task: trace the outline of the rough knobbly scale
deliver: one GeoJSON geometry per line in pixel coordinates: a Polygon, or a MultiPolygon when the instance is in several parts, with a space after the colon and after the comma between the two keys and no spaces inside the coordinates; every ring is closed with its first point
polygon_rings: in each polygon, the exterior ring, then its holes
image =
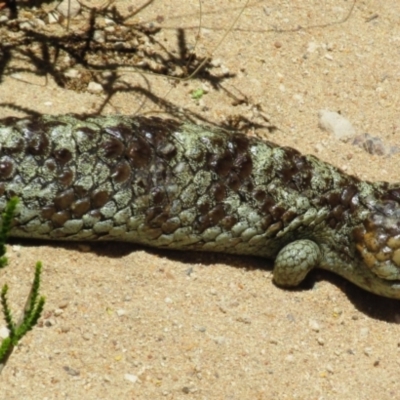
{"type": "Polygon", "coordinates": [[[105,240],[126,241],[162,248],[213,251],[260,256],[275,259],[274,280],[281,286],[296,286],[314,266],[333,271],[367,290],[387,297],[400,298],[400,184],[372,183],[361,181],[312,156],[304,156],[295,150],[233,132],[217,130],[167,119],[119,116],[99,117],[64,116],[0,119],[0,211],[4,209],[8,199],[17,195],[21,200],[12,232],[12,236],[42,239],[73,240],[105,240]]]}

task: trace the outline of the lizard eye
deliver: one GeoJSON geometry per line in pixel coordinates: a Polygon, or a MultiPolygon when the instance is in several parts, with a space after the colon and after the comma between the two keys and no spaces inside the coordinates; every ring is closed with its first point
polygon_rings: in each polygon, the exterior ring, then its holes
{"type": "Polygon", "coordinates": [[[375,209],[363,223],[363,226],[356,228],[353,232],[357,248],[367,267],[380,278],[387,280],[400,280],[400,208],[397,202],[387,201],[375,209]]]}

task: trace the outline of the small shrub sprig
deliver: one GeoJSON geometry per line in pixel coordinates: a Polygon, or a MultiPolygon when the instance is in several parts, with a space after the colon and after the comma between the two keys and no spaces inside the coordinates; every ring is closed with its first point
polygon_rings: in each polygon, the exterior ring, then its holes
{"type": "MultiPolygon", "coordinates": [[[[0,293],[0,300],[2,312],[10,335],[2,341],[0,345],[0,374],[4,367],[14,348],[22,337],[36,325],[42,313],[45,302],[44,296],[39,296],[39,292],[41,280],[41,275],[42,265],[40,261],[36,263],[34,278],[28,298],[25,305],[23,315],[18,323],[14,322],[11,310],[7,301],[8,284],[3,286],[0,293]]],[[[2,216],[0,231],[0,269],[6,267],[8,260],[5,255],[6,251],[5,243],[6,243],[11,226],[14,213],[18,203],[18,198],[12,198],[7,204],[6,208],[2,216]]]]}

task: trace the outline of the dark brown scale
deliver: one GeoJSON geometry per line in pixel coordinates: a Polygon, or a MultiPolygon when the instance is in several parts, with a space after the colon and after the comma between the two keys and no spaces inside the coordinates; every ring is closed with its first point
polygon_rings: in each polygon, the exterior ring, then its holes
{"type": "Polygon", "coordinates": [[[101,151],[103,155],[106,159],[115,159],[120,157],[124,154],[125,150],[125,146],[122,141],[112,137],[105,142],[100,146],[101,151]]]}
{"type": "Polygon", "coordinates": [[[251,158],[249,154],[244,154],[242,155],[241,155],[235,160],[234,165],[235,170],[241,180],[248,178],[251,175],[253,167],[252,159],[251,158]]]}
{"type": "Polygon", "coordinates": [[[49,159],[44,162],[44,167],[50,171],[53,172],[57,170],[58,166],[55,160],[53,159],[49,159]]]}
{"type": "Polygon", "coordinates": [[[41,210],[41,215],[43,219],[47,220],[51,219],[51,218],[56,211],[56,208],[53,206],[43,206],[41,210]]]}
{"type": "Polygon", "coordinates": [[[167,144],[164,144],[158,148],[157,149],[157,154],[161,157],[166,161],[168,162],[169,161],[177,154],[177,150],[175,146],[170,143],[165,143],[167,144]]]}
{"type": "Polygon", "coordinates": [[[366,234],[366,230],[362,227],[360,226],[353,229],[351,235],[352,233],[352,238],[354,239],[355,243],[363,243],[365,232],[366,234]]]}
{"type": "Polygon", "coordinates": [[[143,168],[147,167],[150,163],[152,158],[152,150],[148,142],[143,138],[139,136],[134,138],[129,145],[127,150],[126,155],[131,166],[135,168],[143,168]]]}
{"type": "Polygon", "coordinates": [[[127,161],[122,161],[112,168],[111,172],[111,176],[113,179],[115,183],[121,184],[127,182],[131,177],[131,168],[127,161]]]}
{"type": "Polygon", "coordinates": [[[63,210],[65,211],[60,211],[55,213],[51,216],[51,220],[56,228],[58,227],[62,227],[71,217],[70,213],[71,212],[63,210]]]}
{"type": "Polygon", "coordinates": [[[163,233],[163,232],[161,228],[146,228],[148,229],[144,229],[145,236],[151,240],[155,240],[159,238],[163,233]]]}
{"type": "MultiPolygon", "coordinates": [[[[297,167],[293,160],[294,160],[295,157],[299,155],[299,152],[293,149],[284,147],[286,153],[285,157],[285,161],[280,169],[276,171],[279,178],[282,183],[282,184],[287,185],[292,183],[292,180],[293,176],[299,172],[297,167]]],[[[292,188],[296,189],[296,187],[292,188]]]]}
{"type": "Polygon", "coordinates": [[[75,193],[75,198],[80,199],[78,198],[82,198],[88,196],[91,191],[90,189],[88,190],[87,188],[80,185],[75,185],[73,188],[73,189],[75,193]]]}
{"type": "Polygon", "coordinates": [[[332,193],[328,193],[326,196],[322,197],[326,200],[326,204],[330,206],[329,207],[333,209],[339,205],[341,201],[341,194],[338,192],[330,192],[332,193]]]}
{"type": "Polygon", "coordinates": [[[267,194],[264,190],[257,188],[253,191],[252,196],[259,202],[261,202],[266,198],[267,194]]]}
{"type": "Polygon", "coordinates": [[[357,188],[354,184],[351,184],[343,188],[341,195],[341,204],[345,207],[350,207],[350,204],[354,196],[358,193],[358,189],[357,188]]]}
{"type": "Polygon", "coordinates": [[[271,225],[273,223],[273,219],[271,215],[266,215],[265,217],[261,219],[260,224],[261,222],[261,228],[266,231],[271,225]]]}
{"type": "Polygon", "coordinates": [[[281,220],[282,218],[282,216],[286,210],[282,206],[276,205],[274,205],[269,208],[269,211],[272,217],[275,221],[281,220]]]}
{"type": "Polygon", "coordinates": [[[331,218],[329,219],[328,220],[328,225],[331,229],[335,229],[337,227],[338,223],[338,222],[335,218],[331,218]]]}
{"type": "Polygon", "coordinates": [[[272,224],[268,227],[268,237],[272,237],[276,236],[276,234],[282,230],[283,226],[283,225],[282,221],[279,221],[272,224]]]}
{"type": "Polygon", "coordinates": [[[170,215],[167,213],[162,213],[158,215],[148,223],[151,228],[162,228],[163,224],[170,218],[170,215]]]}
{"type": "Polygon", "coordinates": [[[131,126],[128,126],[124,124],[120,123],[115,126],[109,126],[105,128],[104,127],[105,133],[106,132],[118,140],[123,140],[121,141],[129,140],[132,136],[132,132],[133,130],[131,126]]]}
{"type": "Polygon", "coordinates": [[[14,170],[12,161],[7,158],[9,157],[3,157],[0,161],[0,179],[5,180],[6,180],[12,177],[13,175],[14,170]]]}
{"type": "Polygon", "coordinates": [[[350,212],[351,214],[356,213],[359,209],[359,200],[357,195],[356,195],[352,197],[349,206],[350,212]]]}
{"type": "Polygon", "coordinates": [[[331,211],[330,216],[331,216],[339,222],[343,222],[344,210],[343,206],[339,205],[338,205],[331,211]]]}
{"type": "MultiPolygon", "coordinates": [[[[30,120],[21,130],[24,134],[27,144],[26,149],[27,153],[38,156],[44,155],[48,152],[49,144],[48,136],[46,134],[47,130],[54,126],[54,123],[45,123],[40,118],[30,120]]],[[[57,124],[58,127],[63,124],[57,124]]]]}
{"type": "Polygon", "coordinates": [[[313,169],[312,167],[305,157],[299,154],[295,155],[293,160],[297,168],[297,172],[293,175],[292,180],[296,187],[300,192],[304,192],[304,191],[309,189],[311,185],[311,181],[312,177],[313,169]]]}
{"type": "Polygon", "coordinates": [[[71,209],[72,213],[75,218],[79,218],[81,217],[89,211],[91,206],[90,200],[87,198],[83,198],[85,199],[80,199],[76,201],[71,204],[71,209]]]}
{"type": "Polygon", "coordinates": [[[98,136],[98,132],[88,127],[79,127],[77,131],[78,132],[82,132],[88,139],[92,141],[93,140],[98,136]]]}
{"type": "Polygon", "coordinates": [[[209,212],[211,206],[208,200],[204,202],[200,203],[197,205],[197,209],[199,213],[203,215],[209,212]]]}
{"type": "Polygon", "coordinates": [[[194,230],[200,233],[204,232],[206,229],[210,227],[210,223],[209,219],[207,215],[200,215],[196,220],[194,226],[194,230]]]}
{"type": "Polygon", "coordinates": [[[138,124],[138,129],[139,135],[143,136],[154,148],[158,148],[160,144],[165,140],[166,136],[174,131],[179,129],[180,123],[173,120],[167,119],[162,119],[155,117],[151,118],[139,117],[136,120],[138,124]]]}
{"type": "Polygon", "coordinates": [[[100,208],[104,206],[110,199],[110,195],[107,191],[101,190],[97,190],[91,193],[91,203],[93,208],[100,208]]]}
{"type": "Polygon", "coordinates": [[[62,166],[63,166],[69,162],[72,158],[72,154],[71,154],[70,150],[66,149],[58,149],[53,152],[53,155],[56,161],[62,166]]]}
{"type": "Polygon", "coordinates": [[[66,168],[57,176],[58,183],[59,182],[65,187],[70,187],[74,179],[74,174],[70,169],[66,168]]]}
{"type": "Polygon", "coordinates": [[[233,172],[231,172],[228,177],[227,180],[227,186],[235,192],[239,191],[239,190],[241,187],[241,181],[239,177],[233,172]]]}
{"type": "Polygon", "coordinates": [[[229,231],[237,222],[238,221],[236,217],[231,215],[227,215],[229,216],[225,216],[219,223],[219,227],[220,226],[224,229],[229,231]]]}
{"type": "Polygon", "coordinates": [[[218,224],[220,220],[222,220],[226,215],[224,208],[222,205],[218,205],[209,211],[208,216],[211,226],[214,226],[218,224]]]}
{"type": "Polygon", "coordinates": [[[210,190],[210,193],[212,197],[213,198],[218,202],[222,202],[226,197],[226,190],[225,185],[220,182],[216,182],[218,183],[213,184],[210,190]]]}
{"type": "Polygon", "coordinates": [[[209,167],[214,171],[221,177],[224,177],[228,175],[232,170],[233,165],[233,161],[232,154],[227,150],[222,154],[218,154],[210,155],[208,162],[209,167]]]}
{"type": "Polygon", "coordinates": [[[161,228],[164,234],[171,234],[177,230],[180,226],[180,224],[178,221],[172,220],[168,219],[170,220],[168,220],[162,224],[161,228]]]}
{"type": "Polygon", "coordinates": [[[247,153],[249,148],[250,140],[249,138],[241,134],[232,134],[231,139],[231,141],[234,145],[237,154],[240,154],[247,153]]]}
{"type": "Polygon", "coordinates": [[[397,188],[393,189],[388,189],[388,190],[384,192],[384,196],[383,197],[384,199],[393,200],[400,203],[400,188],[397,188]]]}
{"type": "Polygon", "coordinates": [[[286,211],[282,214],[281,218],[285,226],[298,216],[298,215],[296,212],[289,210],[287,211],[286,211]]]}
{"type": "Polygon", "coordinates": [[[162,204],[166,196],[164,190],[158,187],[152,190],[150,196],[151,194],[152,201],[154,205],[158,205],[162,204]]]}
{"type": "Polygon", "coordinates": [[[57,210],[65,210],[69,208],[75,199],[74,189],[69,189],[67,190],[62,192],[57,195],[54,200],[54,204],[57,210]]]}
{"type": "Polygon", "coordinates": [[[215,152],[219,149],[224,147],[225,144],[223,139],[220,137],[216,136],[211,138],[207,137],[202,137],[201,136],[200,141],[205,144],[208,149],[214,153],[215,152]]]}
{"type": "Polygon", "coordinates": [[[88,216],[93,219],[100,221],[102,218],[102,216],[99,210],[91,210],[88,212],[88,216]]]}
{"type": "Polygon", "coordinates": [[[268,214],[272,211],[270,211],[275,205],[275,201],[272,196],[271,196],[267,194],[266,195],[261,205],[260,210],[265,213],[269,213],[268,214]]]}
{"type": "Polygon", "coordinates": [[[169,213],[165,211],[162,207],[152,207],[147,210],[146,215],[146,221],[151,228],[160,228],[170,217],[169,213]]]}
{"type": "Polygon", "coordinates": [[[3,196],[5,192],[5,183],[1,182],[0,183],[0,196],[3,196]]]}

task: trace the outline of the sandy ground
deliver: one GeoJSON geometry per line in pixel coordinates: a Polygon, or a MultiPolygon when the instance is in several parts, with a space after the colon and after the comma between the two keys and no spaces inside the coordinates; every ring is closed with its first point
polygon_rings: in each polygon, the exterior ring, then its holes
{"type": "MultiPolygon", "coordinates": [[[[125,244],[57,244],[14,241],[9,252],[11,264],[0,276],[0,284],[9,283],[12,306],[17,315],[28,293],[36,259],[44,263],[42,291],[48,300],[40,324],[23,339],[0,376],[0,399],[7,399],[394,399],[400,392],[400,302],[374,296],[331,274],[321,271],[314,271],[298,291],[281,290],[272,284],[271,263],[255,258],[207,254],[187,254],[153,250],[125,244]]],[[[208,121],[220,122],[230,115],[241,115],[258,122],[267,117],[278,129],[273,132],[261,129],[258,134],[271,140],[318,156],[364,179],[397,181],[400,168],[400,156],[380,157],[335,139],[318,128],[318,109],[338,110],[351,121],[358,132],[377,136],[390,146],[399,143],[400,43],[400,3],[396,1],[344,1],[250,1],[232,31],[223,37],[246,2],[237,0],[214,1],[202,1],[201,30],[196,49],[198,56],[211,54],[217,73],[231,72],[234,76],[225,80],[218,91],[203,80],[176,81],[151,75],[120,73],[125,81],[148,88],[159,97],[201,115],[208,121]],[[193,99],[190,93],[199,88],[208,89],[200,100],[193,99]],[[248,102],[238,106],[229,93],[248,102]]],[[[5,69],[0,86],[0,102],[14,104],[17,108],[0,108],[0,116],[23,115],[22,107],[42,113],[86,113],[98,110],[106,95],[65,89],[58,86],[51,76],[5,69]]],[[[162,29],[156,37],[170,52],[177,52],[177,28],[184,29],[188,45],[194,45],[199,23],[199,3],[195,1],[159,0],[132,17],[133,21],[158,24],[162,29]]],[[[127,92],[116,94],[101,112],[127,114],[160,111],[160,107],[137,93],[127,92]]],[[[116,0],[117,7],[126,13],[131,2],[116,0]]]]}

